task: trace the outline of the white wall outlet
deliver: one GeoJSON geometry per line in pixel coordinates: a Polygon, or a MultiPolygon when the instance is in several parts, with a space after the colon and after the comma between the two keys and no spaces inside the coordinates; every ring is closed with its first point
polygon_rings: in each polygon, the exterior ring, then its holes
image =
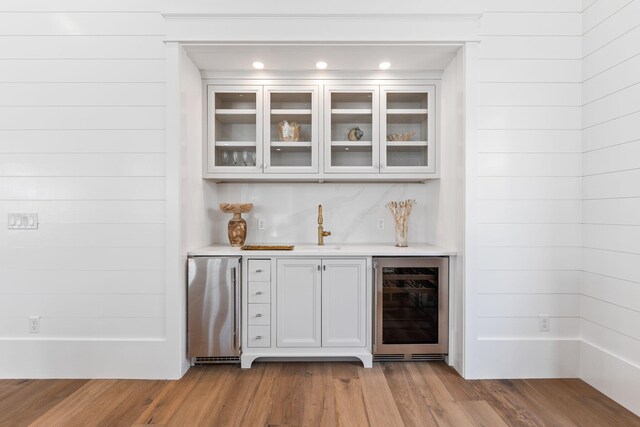
{"type": "Polygon", "coordinates": [[[378,218],[376,224],[378,230],[384,230],[385,224],[385,222],[383,218],[378,218]]]}
{"type": "Polygon", "coordinates": [[[24,230],[29,229],[38,229],[38,213],[8,213],[8,229],[22,229],[24,230]]]}
{"type": "Polygon", "coordinates": [[[257,229],[260,230],[264,230],[266,225],[266,222],[264,218],[258,218],[257,221],[257,229]]]}
{"type": "Polygon", "coordinates": [[[543,332],[549,332],[550,330],[550,320],[549,316],[543,315],[539,316],[538,315],[538,320],[539,330],[543,332]]]}
{"type": "Polygon", "coordinates": [[[29,333],[36,334],[40,333],[40,317],[38,316],[32,316],[30,317],[29,318],[29,333]]]}

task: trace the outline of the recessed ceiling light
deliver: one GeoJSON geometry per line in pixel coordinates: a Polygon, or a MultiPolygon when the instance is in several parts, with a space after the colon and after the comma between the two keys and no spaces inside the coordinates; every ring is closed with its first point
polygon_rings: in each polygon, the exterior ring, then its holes
{"type": "Polygon", "coordinates": [[[318,61],[315,65],[316,65],[316,68],[321,69],[326,69],[328,65],[326,62],[322,61],[318,61]]]}
{"type": "Polygon", "coordinates": [[[389,69],[391,65],[390,62],[388,62],[384,61],[386,62],[382,62],[379,64],[379,68],[383,70],[389,69]]]}
{"type": "Polygon", "coordinates": [[[252,63],[253,67],[253,68],[258,69],[262,69],[264,68],[264,64],[262,62],[256,61],[252,63]]]}

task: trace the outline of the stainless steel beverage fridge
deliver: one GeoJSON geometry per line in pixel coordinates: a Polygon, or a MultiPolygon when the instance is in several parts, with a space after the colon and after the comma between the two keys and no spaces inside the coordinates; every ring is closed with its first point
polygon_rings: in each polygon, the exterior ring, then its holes
{"type": "Polygon", "coordinates": [[[394,360],[441,360],[448,352],[448,275],[449,263],[447,257],[438,257],[410,258],[374,258],[374,280],[375,284],[374,303],[374,361],[394,360]]]}
{"type": "Polygon", "coordinates": [[[192,365],[199,363],[239,363],[240,343],[240,258],[215,257],[188,257],[187,321],[188,339],[187,337],[188,355],[192,365]]]}

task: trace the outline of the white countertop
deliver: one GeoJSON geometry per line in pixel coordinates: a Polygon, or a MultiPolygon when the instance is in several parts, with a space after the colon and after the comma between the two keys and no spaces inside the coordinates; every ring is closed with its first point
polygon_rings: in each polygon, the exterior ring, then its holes
{"type": "Polygon", "coordinates": [[[272,251],[264,250],[266,251],[242,250],[239,248],[228,245],[213,245],[194,250],[188,252],[188,256],[244,256],[257,257],[298,256],[314,256],[312,257],[325,256],[456,256],[456,251],[440,247],[427,244],[411,244],[407,247],[402,248],[396,247],[392,244],[374,244],[329,244],[325,246],[320,246],[309,244],[295,244],[295,248],[290,251],[282,250],[272,251]]]}

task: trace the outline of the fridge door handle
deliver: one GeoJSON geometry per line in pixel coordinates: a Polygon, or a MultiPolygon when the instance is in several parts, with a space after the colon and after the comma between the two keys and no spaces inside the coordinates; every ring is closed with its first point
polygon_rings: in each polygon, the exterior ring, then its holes
{"type": "Polygon", "coordinates": [[[239,339],[240,334],[239,331],[240,305],[239,288],[237,278],[237,267],[233,267],[232,270],[233,283],[234,293],[234,335],[234,347],[238,352],[240,348],[239,339]]]}

